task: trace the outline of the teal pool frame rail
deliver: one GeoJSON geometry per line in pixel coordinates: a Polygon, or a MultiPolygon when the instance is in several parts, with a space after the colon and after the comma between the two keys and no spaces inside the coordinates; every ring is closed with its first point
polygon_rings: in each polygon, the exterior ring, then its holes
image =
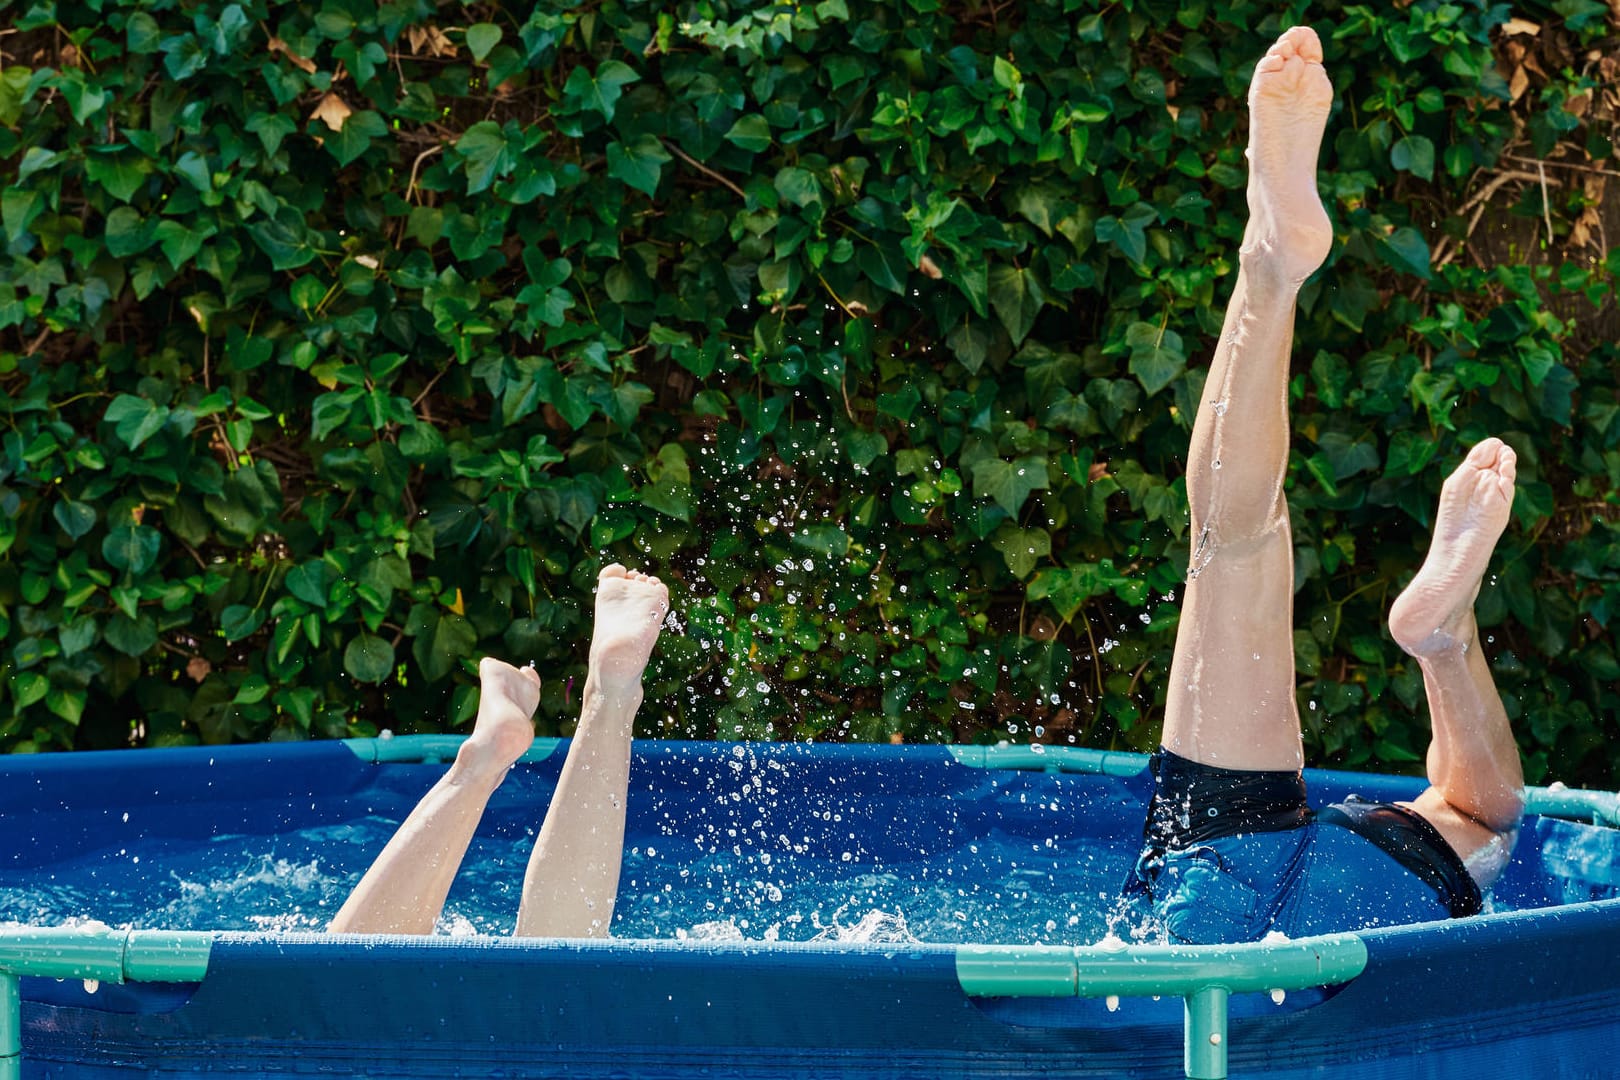
{"type": "Polygon", "coordinates": [[[1107,998],[1133,996],[1181,996],[1184,1001],[1184,1072],[1191,1080],[1223,1080],[1227,1077],[1228,1001],[1230,993],[1304,989],[1345,984],[1366,970],[1368,952],[1360,936],[1346,933],[1283,942],[1220,946],[1024,946],[970,945],[958,947],[955,958],[958,980],[969,997],[1022,996],[1107,998]]]}
{"type": "Polygon", "coordinates": [[[131,981],[200,982],[206,973],[214,935],[205,931],[105,930],[86,928],[23,928],[0,930],[0,1080],[19,1080],[21,1072],[21,1006],[19,978],[29,976],[122,983],[131,981]]]}

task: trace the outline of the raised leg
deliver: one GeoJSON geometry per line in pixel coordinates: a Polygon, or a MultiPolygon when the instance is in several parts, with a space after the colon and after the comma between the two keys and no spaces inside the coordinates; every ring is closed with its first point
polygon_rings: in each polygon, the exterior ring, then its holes
{"type": "Polygon", "coordinates": [[[347,899],[328,928],[333,932],[432,934],[448,892],[489,799],[513,763],[528,749],[533,739],[532,715],[539,701],[540,679],[532,669],[519,669],[491,657],[480,662],[481,700],[473,734],[463,743],[452,766],[408,816],[347,899]]]}
{"type": "Polygon", "coordinates": [[[521,937],[599,937],[609,932],[621,867],[633,719],[643,697],[641,677],[668,609],[668,591],[658,579],[615,564],[604,569],[599,577],[593,639],[582,699],[582,715],[565,765],[527,868],[515,933],[521,937]]]}
{"type": "Polygon", "coordinates": [[[1418,573],[1392,606],[1389,623],[1395,641],[1417,660],[1423,675],[1431,713],[1432,739],[1426,760],[1430,787],[1411,806],[1429,820],[1463,858],[1482,888],[1500,872],[1524,808],[1522,765],[1511,728],[1478,640],[1473,605],[1494,547],[1508,521],[1514,490],[1517,457],[1500,439],[1489,438],[1476,445],[1443,485],[1430,551],[1418,573]]]}
{"type": "Polygon", "coordinates": [[[1249,220],[1240,254],[1239,273],[1193,430],[1188,456],[1187,485],[1194,543],[1173,660],[1162,743],[1169,751],[1198,762],[1238,769],[1299,769],[1303,764],[1294,686],[1291,537],[1283,491],[1289,436],[1286,393],[1295,301],[1300,285],[1325,259],[1332,242],[1331,227],[1315,188],[1316,158],[1333,96],[1318,38],[1306,27],[1286,31],[1256,67],[1250,90],[1249,220]]]}

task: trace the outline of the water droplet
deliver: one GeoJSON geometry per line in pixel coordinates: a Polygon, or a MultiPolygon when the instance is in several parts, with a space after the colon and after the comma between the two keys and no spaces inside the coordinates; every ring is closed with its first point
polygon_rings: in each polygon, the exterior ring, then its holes
{"type": "Polygon", "coordinates": [[[1120,1000],[1118,995],[1108,995],[1105,1000],[1105,1006],[1109,1012],[1117,1012],[1120,1006],[1120,1000]]]}

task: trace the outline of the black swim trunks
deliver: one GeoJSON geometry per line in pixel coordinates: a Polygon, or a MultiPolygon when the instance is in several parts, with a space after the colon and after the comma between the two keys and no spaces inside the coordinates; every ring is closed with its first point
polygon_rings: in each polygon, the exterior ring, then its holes
{"type": "Polygon", "coordinates": [[[1150,761],[1155,784],[1144,829],[1143,851],[1125,889],[1126,899],[1146,898],[1172,941],[1251,941],[1276,930],[1290,936],[1430,920],[1479,912],[1479,890],[1460,859],[1428,822],[1407,808],[1352,799],[1314,813],[1307,806],[1303,775],[1296,771],[1233,770],[1194,762],[1162,749],[1150,761]]]}

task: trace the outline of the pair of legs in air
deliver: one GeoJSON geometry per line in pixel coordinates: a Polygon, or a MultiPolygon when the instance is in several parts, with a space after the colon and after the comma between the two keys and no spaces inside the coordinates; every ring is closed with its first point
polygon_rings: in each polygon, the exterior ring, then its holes
{"type": "MultiPolygon", "coordinates": [[[[595,621],[580,720],[526,871],[515,932],[520,937],[606,937],[610,925],[621,866],[632,725],[643,696],[641,678],[668,609],[668,589],[656,578],[613,564],[600,573],[595,603],[595,621]]],[[[539,702],[540,680],[535,671],[487,658],[480,663],[480,702],[473,733],[463,744],[452,766],[408,816],[340,909],[329,928],[333,932],[431,934],[455,876],[491,795],[534,739],[532,716],[539,702]]]]}
{"type": "MultiPolygon", "coordinates": [[[[1249,210],[1238,276],[1191,437],[1186,471],[1193,546],[1170,678],[1162,745],[1173,756],[1216,769],[1297,773],[1303,765],[1292,647],[1292,541],[1283,486],[1289,439],[1287,389],[1295,300],[1300,286],[1328,255],[1333,233],[1316,188],[1316,158],[1333,97],[1315,33],[1301,26],[1285,32],[1256,67],[1250,91],[1249,210]]],[[[1514,490],[1515,454],[1496,438],[1476,445],[1442,488],[1430,551],[1417,576],[1392,606],[1389,625],[1394,639],[1422,668],[1434,734],[1426,761],[1430,787],[1405,808],[1428,822],[1468,867],[1482,889],[1499,872],[1523,808],[1521,764],[1509,724],[1477,640],[1473,604],[1496,541],[1506,525],[1514,490]]]]}
{"type": "MultiPolygon", "coordinates": [[[[1154,902],[1196,908],[1210,897],[1238,912],[1224,924],[1190,913],[1197,932],[1241,938],[1312,923],[1297,910],[1330,893],[1378,906],[1378,888],[1323,868],[1316,893],[1299,886],[1306,864],[1351,855],[1375,877],[1412,873],[1419,893],[1435,879],[1453,914],[1465,912],[1503,865],[1522,811],[1522,775],[1516,746],[1477,639],[1472,606],[1495,543],[1506,525],[1513,495],[1515,455],[1496,438],[1478,444],[1443,486],[1429,556],[1390,612],[1390,632],[1423,670],[1434,732],[1426,763],[1430,785],[1414,802],[1371,815],[1397,827],[1389,843],[1347,841],[1351,827],[1317,845],[1298,778],[1303,762],[1292,649],[1292,542],[1283,487],[1290,438],[1286,395],[1296,295],[1332,247],[1331,227],[1315,188],[1316,157],[1333,97],[1316,34],[1303,27],[1287,31],[1257,65],[1250,91],[1250,212],[1236,284],[1191,437],[1186,479],[1194,543],[1167,697],[1158,790],[1139,877],[1154,902]],[[1260,868],[1239,886],[1218,878],[1250,855],[1260,868]],[[1194,809],[1192,792],[1217,796],[1194,809]],[[1257,830],[1273,839],[1241,847],[1257,830]],[[1292,902],[1293,922],[1275,917],[1292,902]]],[[[526,874],[516,933],[526,936],[593,936],[607,932],[620,870],[631,723],[641,698],[640,678],[669,602],[658,580],[613,566],[602,572],[582,720],[526,874]]],[[[481,667],[483,696],[475,728],[449,772],[412,813],[333,921],[336,931],[430,933],[488,798],[509,767],[529,747],[539,682],[534,673],[487,659],[481,667]]]]}

